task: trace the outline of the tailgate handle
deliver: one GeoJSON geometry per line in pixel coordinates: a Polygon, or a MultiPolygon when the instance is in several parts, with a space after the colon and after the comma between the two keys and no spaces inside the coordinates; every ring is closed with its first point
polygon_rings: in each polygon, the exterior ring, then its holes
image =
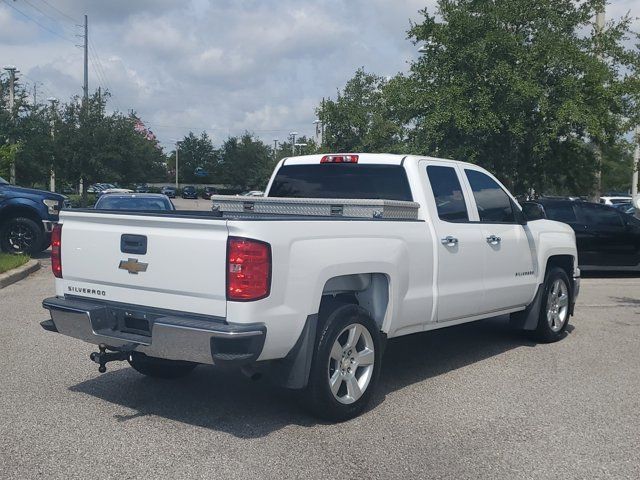
{"type": "Polygon", "coordinates": [[[147,253],[147,237],[143,235],[123,234],[121,237],[120,248],[122,253],[139,254],[143,255],[147,253]]]}

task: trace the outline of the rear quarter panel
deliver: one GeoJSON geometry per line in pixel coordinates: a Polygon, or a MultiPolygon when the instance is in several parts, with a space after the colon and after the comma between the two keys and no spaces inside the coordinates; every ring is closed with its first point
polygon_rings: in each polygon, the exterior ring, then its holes
{"type": "Polygon", "coordinates": [[[389,281],[389,302],[381,329],[391,336],[403,330],[407,333],[421,330],[424,322],[429,321],[432,309],[433,245],[425,222],[304,220],[296,221],[228,221],[229,235],[251,238],[268,242],[272,249],[272,281],[270,297],[254,302],[227,302],[227,318],[232,323],[265,322],[269,333],[260,359],[279,358],[286,355],[299,337],[308,315],[317,314],[325,284],[331,277],[359,273],[384,273],[389,281]]]}

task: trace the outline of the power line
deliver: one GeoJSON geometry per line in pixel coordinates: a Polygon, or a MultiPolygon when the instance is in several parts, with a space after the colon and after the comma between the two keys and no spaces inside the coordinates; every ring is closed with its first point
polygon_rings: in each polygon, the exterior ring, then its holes
{"type": "Polygon", "coordinates": [[[43,3],[56,12],[70,20],[75,24],[79,24],[80,20],[73,17],[56,7],[45,0],[39,0],[43,3]]]}
{"type": "Polygon", "coordinates": [[[25,3],[37,11],[42,15],[50,20],[55,24],[59,26],[64,30],[64,28],[61,24],[60,25],[58,20],[52,17],[44,11],[32,3],[28,0],[21,0],[25,3]]]}
{"type": "Polygon", "coordinates": [[[31,21],[50,33],[60,38],[73,44],[75,44],[74,41],[51,29],[41,23],[23,12],[13,5],[7,0],[2,0],[5,4],[14,10],[27,19],[31,21]]]}

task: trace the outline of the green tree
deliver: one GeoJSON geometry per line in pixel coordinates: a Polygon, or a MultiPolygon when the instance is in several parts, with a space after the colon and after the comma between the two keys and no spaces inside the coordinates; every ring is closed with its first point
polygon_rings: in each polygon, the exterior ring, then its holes
{"type": "Polygon", "coordinates": [[[107,114],[106,109],[107,94],[96,93],[89,98],[86,106],[76,98],[62,107],[59,120],[56,125],[54,152],[56,172],[63,178],[75,183],[81,179],[86,187],[95,182],[123,183],[128,184],[138,182],[163,179],[166,175],[165,158],[156,140],[145,131],[137,131],[139,120],[134,114],[126,116],[118,112],[107,114]]]}
{"type": "Polygon", "coordinates": [[[384,151],[393,152],[400,151],[404,134],[402,126],[394,114],[394,106],[391,101],[397,80],[392,80],[392,84],[383,78],[366,72],[360,68],[347,83],[342,91],[338,92],[336,100],[325,100],[317,110],[318,118],[323,122],[324,128],[323,146],[325,151],[342,152],[377,152],[384,151]]]}
{"type": "MultiPolygon", "coordinates": [[[[220,173],[219,164],[219,153],[214,147],[209,136],[204,131],[197,137],[192,131],[180,141],[178,157],[179,169],[179,179],[181,183],[218,183],[220,173]],[[207,173],[207,176],[198,176],[195,171],[199,170],[207,173]]],[[[175,173],[175,150],[170,155],[168,162],[168,168],[175,173]]]]}
{"type": "Polygon", "coordinates": [[[273,157],[273,150],[247,131],[241,137],[229,137],[221,147],[221,177],[226,184],[245,189],[264,189],[275,164],[273,157]]]}
{"type": "Polygon", "coordinates": [[[619,142],[626,129],[624,117],[637,117],[638,81],[631,77],[638,73],[639,59],[637,52],[624,47],[624,39],[631,35],[629,17],[609,22],[602,35],[589,34],[595,12],[603,6],[603,0],[570,1],[566,0],[439,0],[437,16],[423,10],[424,20],[412,26],[408,34],[416,44],[424,45],[424,54],[412,65],[401,108],[404,122],[414,126],[408,135],[413,150],[479,163],[495,172],[517,192],[531,187],[544,192],[566,189],[578,193],[591,191],[596,165],[594,147],[609,147],[619,142]]]}

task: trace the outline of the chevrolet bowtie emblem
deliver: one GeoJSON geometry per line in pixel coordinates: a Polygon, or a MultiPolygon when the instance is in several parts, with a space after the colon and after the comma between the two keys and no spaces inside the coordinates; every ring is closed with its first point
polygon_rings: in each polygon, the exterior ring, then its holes
{"type": "Polygon", "coordinates": [[[136,274],[136,275],[140,272],[146,272],[149,263],[144,263],[140,262],[136,259],[129,258],[128,260],[121,260],[119,264],[119,269],[127,270],[131,274],[136,274]]]}

